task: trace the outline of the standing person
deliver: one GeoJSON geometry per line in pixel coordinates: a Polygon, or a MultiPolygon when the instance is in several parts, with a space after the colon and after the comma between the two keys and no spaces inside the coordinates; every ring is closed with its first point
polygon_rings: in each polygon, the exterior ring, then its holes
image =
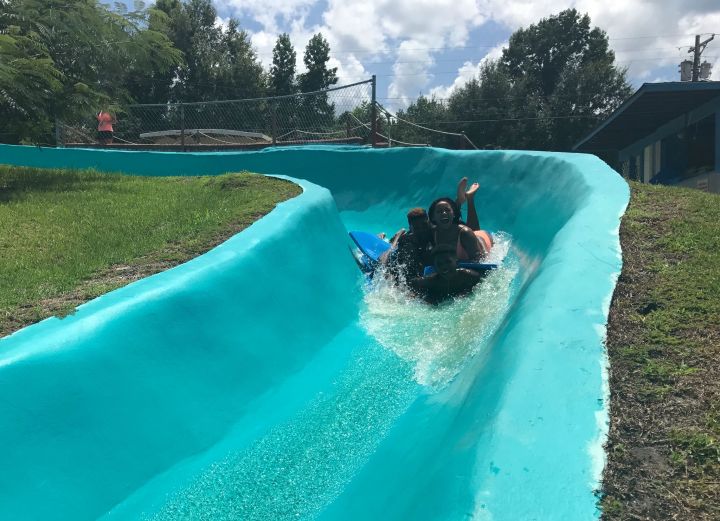
{"type": "Polygon", "coordinates": [[[113,143],[113,123],[117,123],[115,118],[108,110],[101,110],[96,116],[98,123],[98,141],[102,144],[106,145],[113,143]]]}

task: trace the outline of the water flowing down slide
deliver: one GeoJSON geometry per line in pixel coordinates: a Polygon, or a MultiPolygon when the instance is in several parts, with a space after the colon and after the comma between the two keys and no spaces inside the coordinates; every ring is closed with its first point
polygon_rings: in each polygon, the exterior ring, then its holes
{"type": "Polygon", "coordinates": [[[608,416],[607,360],[603,344],[609,304],[622,261],[617,230],[630,193],[623,179],[595,156],[533,152],[307,147],[236,153],[163,153],[0,146],[0,163],[44,167],[88,167],[137,175],[206,175],[243,170],[288,177],[304,190],[241,233],[198,258],[95,299],[64,319],[49,319],[0,339],[0,519],[27,520],[370,520],[582,520],[599,518],[596,493],[603,466],[608,416]],[[369,287],[348,250],[348,229],[391,234],[404,225],[407,210],[453,192],[463,175],[482,185],[476,199],[482,227],[498,234],[493,260],[500,262],[469,297],[436,307],[426,306],[383,282],[369,287]]]}

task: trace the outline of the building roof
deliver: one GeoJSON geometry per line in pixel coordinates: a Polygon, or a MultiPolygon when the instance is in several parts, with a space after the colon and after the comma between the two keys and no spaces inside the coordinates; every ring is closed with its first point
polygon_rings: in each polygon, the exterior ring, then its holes
{"type": "Polygon", "coordinates": [[[588,152],[599,151],[620,150],[651,134],[664,124],[720,96],[720,80],[709,82],[681,82],[645,83],[607,119],[574,146],[573,150],[588,152]]]}

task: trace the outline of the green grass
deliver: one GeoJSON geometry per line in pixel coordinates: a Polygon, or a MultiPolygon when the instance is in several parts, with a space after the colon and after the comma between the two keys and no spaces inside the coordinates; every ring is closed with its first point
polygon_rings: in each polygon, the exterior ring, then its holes
{"type": "Polygon", "coordinates": [[[611,308],[607,342],[611,369],[611,426],[608,447],[608,463],[604,478],[603,519],[682,519],[707,520],[720,518],[720,196],[695,190],[631,183],[631,203],[620,227],[624,265],[611,308]]]}
{"type": "MultiPolygon", "coordinates": [[[[108,174],[89,171],[44,170],[0,166],[0,329],[0,335],[63,308],[62,302],[68,295],[79,292],[81,302],[139,277],[122,276],[123,272],[146,274],[169,266],[186,260],[208,249],[271,210],[278,202],[299,194],[300,188],[288,182],[247,173],[208,177],[138,177],[108,174]]],[[[77,295],[66,300],[72,307],[78,303],[77,295]]]]}

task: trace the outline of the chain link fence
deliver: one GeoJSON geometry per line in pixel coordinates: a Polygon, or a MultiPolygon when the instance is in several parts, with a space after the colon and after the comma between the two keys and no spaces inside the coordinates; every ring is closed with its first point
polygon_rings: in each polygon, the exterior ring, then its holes
{"type": "Polygon", "coordinates": [[[57,146],[70,147],[104,147],[154,150],[209,150],[262,148],[268,146],[320,143],[372,144],[372,117],[374,113],[374,79],[316,92],[274,97],[207,102],[129,105],[119,108],[114,114],[112,139],[100,136],[96,114],[89,114],[75,121],[58,121],[56,125],[57,146]]]}

